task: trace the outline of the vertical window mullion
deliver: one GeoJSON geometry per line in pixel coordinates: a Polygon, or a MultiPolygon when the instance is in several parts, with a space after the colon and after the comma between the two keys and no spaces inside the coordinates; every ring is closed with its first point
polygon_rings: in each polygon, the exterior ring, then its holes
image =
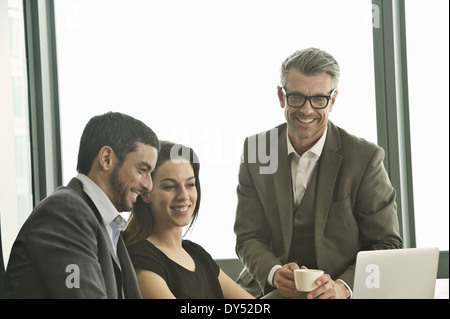
{"type": "Polygon", "coordinates": [[[373,0],[373,27],[375,80],[376,92],[378,144],[386,150],[385,164],[393,185],[397,192],[398,215],[401,233],[404,240],[405,247],[416,247],[414,224],[414,207],[413,202],[411,161],[408,100],[406,53],[405,36],[404,5],[403,0],[373,0]]]}
{"type": "Polygon", "coordinates": [[[59,98],[58,93],[55,33],[55,22],[53,10],[53,1],[24,0],[26,44],[29,81],[29,97],[33,171],[33,182],[34,204],[36,204],[48,195],[55,189],[62,184],[60,135],[59,120],[59,98]]]}

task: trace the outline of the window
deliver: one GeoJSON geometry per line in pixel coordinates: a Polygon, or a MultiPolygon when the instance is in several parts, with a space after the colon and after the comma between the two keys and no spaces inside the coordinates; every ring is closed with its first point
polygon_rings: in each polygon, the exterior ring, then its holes
{"type": "Polygon", "coordinates": [[[409,103],[411,134],[411,143],[415,220],[417,247],[425,247],[436,246],[443,250],[448,250],[449,244],[449,128],[448,120],[449,116],[449,80],[448,76],[449,62],[449,1],[435,0],[425,2],[416,0],[407,0],[405,4],[409,98],[409,103]]]}
{"type": "Polygon", "coordinates": [[[278,102],[276,88],[279,83],[279,71],[282,61],[297,49],[315,46],[330,52],[339,62],[341,69],[339,96],[330,118],[334,123],[350,132],[376,143],[376,129],[372,37],[372,9],[370,1],[350,0],[344,2],[331,0],[321,1],[294,0],[270,1],[245,0],[212,1],[204,0],[182,1],[55,0],[63,171],[64,185],[75,175],[79,139],[85,124],[92,116],[109,111],[120,111],[139,118],[155,130],[159,138],[185,144],[194,148],[201,161],[202,202],[199,217],[193,230],[187,237],[203,246],[215,258],[235,258],[233,226],[237,201],[236,192],[239,161],[245,137],[272,128],[286,120],[278,102]]]}
{"type": "Polygon", "coordinates": [[[2,176],[2,182],[0,186],[0,214],[1,218],[3,251],[6,264],[12,244],[21,226],[31,212],[33,207],[31,167],[29,116],[27,97],[27,74],[25,50],[25,42],[23,8],[23,2],[18,0],[10,0],[8,1],[0,1],[0,50],[0,102],[1,107],[0,126],[0,147],[2,151],[2,156],[0,168],[0,176],[2,176]]]}

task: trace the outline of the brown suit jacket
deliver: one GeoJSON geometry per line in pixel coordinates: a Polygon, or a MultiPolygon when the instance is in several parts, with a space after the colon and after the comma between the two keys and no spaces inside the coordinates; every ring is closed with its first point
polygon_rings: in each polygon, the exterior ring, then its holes
{"type": "MultiPolygon", "coordinates": [[[[384,154],[383,148],[350,134],[329,122],[326,141],[320,159],[320,168],[317,183],[317,195],[315,201],[314,244],[318,268],[323,270],[331,276],[333,280],[342,279],[351,287],[353,286],[356,255],[361,250],[402,248],[402,240],[400,236],[396,211],[395,193],[383,164],[384,154]]],[[[237,189],[238,201],[234,231],[237,237],[236,250],[245,267],[237,282],[255,295],[266,294],[274,289],[267,281],[268,273],[274,265],[291,262],[288,257],[292,243],[293,223],[293,201],[290,162],[287,154],[286,123],[271,130],[258,135],[258,139],[266,135],[266,150],[269,150],[270,132],[277,135],[278,163],[276,172],[272,174],[261,174],[260,168],[266,165],[251,155],[254,150],[253,144],[257,147],[264,144],[250,143],[248,137],[244,144],[244,151],[239,170],[239,183],[237,189]]]]}

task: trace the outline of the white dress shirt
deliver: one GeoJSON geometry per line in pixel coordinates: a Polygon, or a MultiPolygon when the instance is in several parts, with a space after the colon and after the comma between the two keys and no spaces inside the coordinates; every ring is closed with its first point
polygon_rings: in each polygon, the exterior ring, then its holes
{"type": "Polygon", "coordinates": [[[327,128],[324,133],[318,141],[308,150],[301,156],[294,149],[287,133],[287,143],[288,157],[291,158],[291,173],[294,201],[296,208],[300,204],[313,173],[322,152],[326,138],[327,128]]]}
{"type": "Polygon", "coordinates": [[[78,173],[76,177],[83,185],[83,191],[88,195],[95,205],[99,211],[112,243],[115,252],[117,253],[117,241],[119,237],[121,231],[127,227],[127,223],[126,219],[122,217],[110,200],[100,187],[87,176],[83,174],[78,173]]]}

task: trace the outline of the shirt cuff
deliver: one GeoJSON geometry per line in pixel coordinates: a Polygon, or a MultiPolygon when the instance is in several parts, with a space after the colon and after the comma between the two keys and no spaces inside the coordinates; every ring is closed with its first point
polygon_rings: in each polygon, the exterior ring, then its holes
{"type": "Polygon", "coordinates": [[[276,265],[274,266],[273,266],[268,275],[268,278],[267,279],[269,284],[273,287],[276,287],[273,284],[273,280],[274,274],[277,269],[282,268],[282,266],[280,265],[276,265]]]}
{"type": "Polygon", "coordinates": [[[341,279],[337,279],[336,281],[339,281],[343,283],[349,291],[350,293],[350,297],[347,299],[352,299],[353,295],[352,290],[346,282],[341,279]]]}

